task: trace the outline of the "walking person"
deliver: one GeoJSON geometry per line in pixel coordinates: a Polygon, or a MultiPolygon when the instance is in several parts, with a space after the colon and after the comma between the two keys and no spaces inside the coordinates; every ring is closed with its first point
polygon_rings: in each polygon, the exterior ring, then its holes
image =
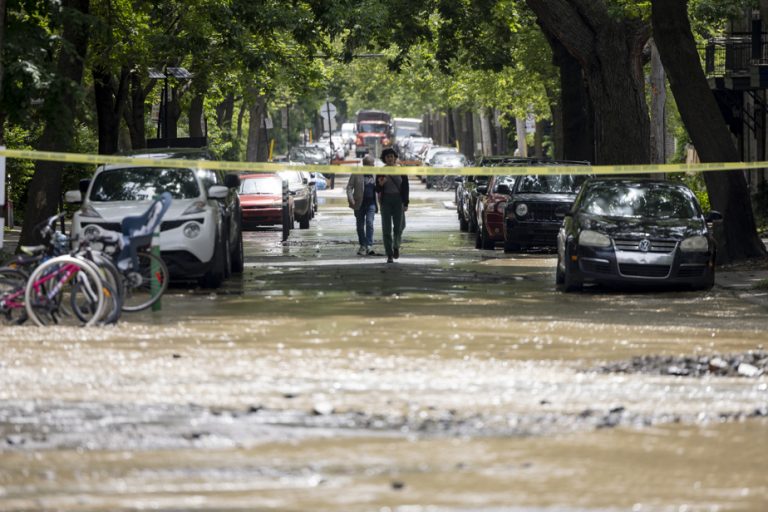
{"type": "MultiPolygon", "coordinates": [[[[354,211],[359,244],[358,255],[376,255],[373,248],[374,224],[375,215],[378,211],[375,189],[375,178],[373,174],[352,174],[347,184],[346,191],[349,205],[354,211]]],[[[363,160],[363,166],[374,166],[376,160],[368,154],[363,160]]]]}
{"type": "MultiPolygon", "coordinates": [[[[393,175],[377,175],[376,190],[380,195],[382,227],[382,238],[387,258],[387,263],[393,263],[393,260],[399,258],[403,230],[405,226],[405,213],[408,209],[409,199],[409,185],[407,176],[393,175]]],[[[387,167],[395,167],[398,156],[395,150],[391,148],[385,148],[381,154],[381,159],[387,167]]]]}

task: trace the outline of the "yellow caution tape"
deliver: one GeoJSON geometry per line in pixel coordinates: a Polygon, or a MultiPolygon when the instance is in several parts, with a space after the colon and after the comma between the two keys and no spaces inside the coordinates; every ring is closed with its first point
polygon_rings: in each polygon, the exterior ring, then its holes
{"type": "MultiPolygon", "coordinates": [[[[491,166],[481,167],[446,168],[423,166],[399,166],[394,168],[366,167],[359,165],[307,165],[291,163],[242,162],[207,160],[193,160],[170,158],[154,158],[21,150],[6,149],[0,151],[0,156],[18,159],[51,161],[69,163],[101,165],[126,165],[165,168],[183,168],[219,170],[243,173],[247,172],[270,173],[287,170],[300,170],[330,174],[342,173],[353,174],[382,173],[404,175],[436,176],[449,175],[525,175],[529,174],[544,175],[577,174],[582,175],[679,173],[764,169],[768,169],[768,162],[739,162],[684,164],[614,165],[491,166]]],[[[157,149],[156,153],[161,154],[163,149],[157,149]]]]}

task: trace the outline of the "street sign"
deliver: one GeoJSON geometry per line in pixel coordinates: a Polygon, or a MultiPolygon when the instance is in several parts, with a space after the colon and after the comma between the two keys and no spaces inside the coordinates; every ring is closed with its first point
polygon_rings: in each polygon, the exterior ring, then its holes
{"type": "Polygon", "coordinates": [[[331,102],[327,102],[320,108],[319,112],[322,117],[327,120],[330,118],[335,118],[337,110],[334,104],[330,103],[331,102]]]}

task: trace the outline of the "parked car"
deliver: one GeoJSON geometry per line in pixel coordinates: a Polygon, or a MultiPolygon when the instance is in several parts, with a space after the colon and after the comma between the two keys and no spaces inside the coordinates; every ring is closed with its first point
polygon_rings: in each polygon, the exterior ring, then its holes
{"type": "Polygon", "coordinates": [[[566,214],[570,209],[581,185],[589,177],[585,175],[528,175],[520,177],[511,188],[505,210],[502,236],[505,252],[516,252],[531,247],[555,247],[557,233],[566,214]]]}
{"type": "Polygon", "coordinates": [[[592,178],[583,185],[557,236],[558,260],[556,274],[556,284],[566,292],[579,290],[585,282],[609,284],[675,285],[708,290],[714,285],[716,246],[708,223],[722,219],[722,214],[713,211],[704,215],[694,194],[685,185],[675,182],[630,178],[592,178]]]}
{"type": "Polygon", "coordinates": [[[280,176],[273,174],[247,174],[239,176],[241,180],[239,191],[242,213],[242,221],[243,229],[252,229],[259,226],[281,225],[285,224],[289,232],[292,226],[294,218],[294,199],[288,192],[287,182],[284,190],[284,181],[280,176]]]}
{"type": "Polygon", "coordinates": [[[314,216],[313,193],[310,183],[309,174],[302,171],[288,170],[277,172],[280,177],[287,180],[288,184],[289,192],[293,199],[294,205],[294,220],[299,222],[300,229],[309,229],[310,221],[314,216]]]}
{"type": "MultiPolygon", "coordinates": [[[[121,231],[120,224],[124,217],[143,213],[154,198],[166,191],[172,194],[173,201],[161,224],[160,241],[161,255],[174,279],[198,278],[203,286],[216,287],[233,272],[241,272],[243,268],[243,250],[240,201],[237,192],[240,182],[238,175],[206,169],[151,167],[127,164],[111,164],[98,167],[92,179],[81,182],[81,189],[66,192],[66,201],[73,203],[81,202],[82,206],[73,216],[71,232],[74,237],[98,238],[104,231],[121,231]]],[[[158,149],[132,153],[126,156],[157,159],[183,158],[188,159],[211,159],[207,151],[196,149],[158,149]]]]}
{"type": "Polygon", "coordinates": [[[330,148],[327,152],[322,146],[299,146],[289,149],[288,160],[292,162],[308,164],[326,165],[330,164],[331,157],[330,152],[330,148]]]}
{"type": "Polygon", "coordinates": [[[511,175],[493,175],[489,179],[485,194],[478,198],[476,216],[478,224],[475,247],[479,249],[493,250],[497,242],[503,242],[504,238],[504,213],[510,192],[517,178],[511,175]]]}
{"type": "MultiPolygon", "coordinates": [[[[444,151],[435,153],[427,164],[427,166],[445,168],[461,168],[467,166],[467,158],[461,153],[453,151],[444,151]]],[[[456,187],[455,175],[444,175],[440,176],[434,175],[427,175],[425,181],[427,189],[435,188],[439,190],[448,190],[456,187]]]]}
{"type": "Polygon", "coordinates": [[[456,197],[457,211],[461,230],[473,233],[477,233],[477,209],[478,199],[487,192],[487,187],[489,176],[479,175],[470,175],[462,178],[460,182],[457,182],[456,197]]]}

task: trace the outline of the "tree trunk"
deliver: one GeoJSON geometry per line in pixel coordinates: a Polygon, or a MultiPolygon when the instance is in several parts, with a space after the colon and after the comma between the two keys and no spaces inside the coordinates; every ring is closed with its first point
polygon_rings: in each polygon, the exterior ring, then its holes
{"type": "MultiPolygon", "coordinates": [[[[740,158],[702,69],[688,18],[687,0],[652,0],[652,19],[655,40],[683,121],[702,162],[738,162],[740,158]]],[[[723,239],[719,240],[720,262],[727,262],[756,257],[766,257],[766,250],[758,236],[745,177],[741,171],[704,172],[704,176],[712,207],[723,214],[723,239]]]]}
{"type": "Polygon", "coordinates": [[[543,29],[553,52],[553,63],[560,69],[560,102],[550,96],[550,102],[557,105],[553,110],[553,120],[555,120],[555,158],[582,161],[595,162],[594,118],[588,91],[580,64],[565,48],[559,41],[543,29]]]}
{"type": "Polygon", "coordinates": [[[650,77],[651,97],[651,163],[663,164],[666,163],[666,125],[665,114],[666,92],[666,79],[663,67],[658,52],[655,41],[651,40],[650,44],[651,54],[651,73],[650,77]]]}
{"type": "Polygon", "coordinates": [[[527,145],[526,136],[526,124],[524,118],[516,117],[515,121],[516,131],[517,147],[515,153],[515,155],[523,158],[528,157],[527,145]]]}
{"type": "Polygon", "coordinates": [[[266,162],[268,159],[268,145],[266,141],[266,129],[264,126],[264,120],[266,116],[266,98],[263,96],[258,96],[249,107],[249,126],[246,153],[246,161],[251,162],[266,162]]]}
{"type": "Polygon", "coordinates": [[[627,165],[648,163],[650,156],[650,132],[647,108],[644,93],[644,78],[642,74],[642,50],[649,35],[649,28],[646,23],[636,20],[616,20],[609,12],[604,0],[525,0],[537,16],[539,24],[562,44],[579,63],[586,79],[594,113],[595,164],[623,164],[627,165]]]}
{"type": "Polygon", "coordinates": [[[145,103],[147,97],[154,87],[155,81],[150,79],[148,85],[143,86],[140,73],[134,71],[131,73],[129,81],[129,100],[124,111],[124,118],[130,134],[132,149],[141,149],[146,147],[145,103]]]}
{"type": "MultiPolygon", "coordinates": [[[[5,22],[6,0],[0,0],[0,55],[4,55],[5,29],[5,22]]],[[[5,145],[4,130],[5,123],[4,122],[6,116],[4,112],[0,112],[0,145],[5,145]]],[[[3,92],[4,66],[3,59],[0,59],[0,98],[3,98],[3,92]]],[[[0,209],[0,215],[2,215],[2,209],[0,209]]]]}
{"type": "Polygon", "coordinates": [[[203,114],[203,103],[204,97],[202,93],[198,93],[191,99],[188,116],[189,128],[189,137],[202,137],[205,135],[203,123],[204,123],[203,114]]]}
{"type": "Polygon", "coordinates": [[[113,154],[117,152],[118,146],[120,122],[123,115],[128,87],[129,69],[126,65],[122,67],[117,86],[115,88],[114,78],[109,70],[97,65],[92,68],[92,74],[94,81],[94,92],[97,116],[99,146],[98,150],[99,154],[113,154]]]}
{"type": "Polygon", "coordinates": [[[217,119],[217,126],[223,130],[231,130],[232,126],[232,121],[234,114],[234,105],[235,101],[233,92],[231,93],[216,107],[217,119]]]}
{"type": "MultiPolygon", "coordinates": [[[[47,115],[45,127],[37,145],[39,150],[59,152],[70,150],[75,132],[75,119],[78,91],[83,78],[84,64],[88,43],[88,27],[84,19],[89,11],[89,0],[64,0],[63,8],[70,11],[64,18],[62,38],[63,42],[57,65],[57,75],[62,79],[60,88],[49,91],[45,101],[44,110],[47,115]]],[[[29,186],[29,199],[25,209],[20,245],[31,245],[40,242],[39,234],[34,229],[41,221],[55,214],[59,208],[61,197],[61,177],[63,170],[63,162],[54,162],[36,161],[34,174],[29,186]]]]}
{"type": "Polygon", "coordinates": [[[478,111],[478,115],[480,119],[481,143],[481,150],[480,154],[484,156],[490,156],[492,153],[491,132],[491,128],[488,109],[485,108],[478,111]]]}

